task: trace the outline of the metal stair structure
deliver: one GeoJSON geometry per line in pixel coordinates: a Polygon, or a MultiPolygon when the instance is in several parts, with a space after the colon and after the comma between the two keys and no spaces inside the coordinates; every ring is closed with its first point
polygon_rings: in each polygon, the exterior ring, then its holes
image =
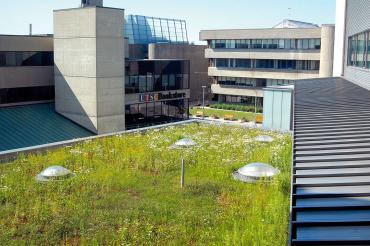
{"type": "Polygon", "coordinates": [[[322,79],[297,81],[295,86],[294,99],[294,128],[292,181],[290,235],[290,245],[370,245],[370,91],[362,88],[341,78],[322,79]]]}

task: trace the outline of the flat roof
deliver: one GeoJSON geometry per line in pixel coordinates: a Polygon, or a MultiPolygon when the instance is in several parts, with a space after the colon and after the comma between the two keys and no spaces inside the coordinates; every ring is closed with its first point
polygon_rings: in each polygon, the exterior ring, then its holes
{"type": "Polygon", "coordinates": [[[1,131],[0,138],[0,152],[3,151],[28,147],[63,141],[70,140],[77,138],[87,137],[95,135],[91,132],[83,128],[57,113],[54,108],[54,103],[47,103],[43,104],[38,104],[12,107],[0,108],[0,127],[1,131]]]}
{"type": "Polygon", "coordinates": [[[292,179],[291,222],[291,245],[370,245],[370,106],[370,91],[341,78],[328,78],[300,81],[296,81],[294,96],[294,135],[292,179]]]}

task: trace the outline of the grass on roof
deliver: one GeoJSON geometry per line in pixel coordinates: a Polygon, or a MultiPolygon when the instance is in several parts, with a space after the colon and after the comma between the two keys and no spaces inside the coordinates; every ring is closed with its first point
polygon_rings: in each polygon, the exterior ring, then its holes
{"type": "Polygon", "coordinates": [[[245,129],[238,127],[193,124],[151,131],[144,134],[132,134],[95,140],[41,154],[20,157],[12,163],[0,166],[0,243],[6,245],[119,245],[285,245],[288,237],[290,183],[291,148],[291,137],[287,135],[245,129]],[[245,164],[252,162],[268,162],[282,171],[271,183],[246,184],[233,180],[231,173],[245,164]],[[67,181],[50,183],[37,183],[33,177],[50,165],[61,165],[76,173],[76,177],[67,181]],[[176,141],[184,137],[190,137],[199,144],[191,151],[185,152],[168,148],[176,141]],[[184,189],[179,188],[181,155],[186,156],[186,185],[184,189]],[[261,133],[273,136],[276,140],[270,144],[258,144],[252,139],[261,133]]]}

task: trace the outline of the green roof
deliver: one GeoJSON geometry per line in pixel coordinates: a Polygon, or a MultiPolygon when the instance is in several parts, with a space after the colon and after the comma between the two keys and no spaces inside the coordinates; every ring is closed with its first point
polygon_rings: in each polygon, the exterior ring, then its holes
{"type": "Polygon", "coordinates": [[[3,151],[52,143],[95,135],[93,133],[83,128],[57,113],[56,113],[53,103],[48,103],[46,104],[40,104],[2,108],[0,110],[0,151],[3,151]]]}

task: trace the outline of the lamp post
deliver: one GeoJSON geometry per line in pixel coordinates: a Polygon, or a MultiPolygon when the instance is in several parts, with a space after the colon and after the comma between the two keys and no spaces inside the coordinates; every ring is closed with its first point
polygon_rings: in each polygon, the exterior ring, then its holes
{"type": "Polygon", "coordinates": [[[255,120],[255,124],[257,127],[257,88],[255,91],[255,110],[254,114],[255,120]]]}
{"type": "Polygon", "coordinates": [[[206,86],[202,86],[202,101],[203,99],[202,104],[202,110],[203,108],[202,118],[204,121],[204,114],[205,100],[205,92],[206,86]]]}
{"type": "MultiPolygon", "coordinates": [[[[196,145],[196,144],[193,140],[188,138],[184,138],[184,139],[179,140],[172,145],[173,148],[180,149],[189,149],[192,147],[196,145]]],[[[181,188],[183,188],[185,183],[185,160],[183,156],[182,155],[181,166],[181,171],[180,184],[181,188]]]]}

